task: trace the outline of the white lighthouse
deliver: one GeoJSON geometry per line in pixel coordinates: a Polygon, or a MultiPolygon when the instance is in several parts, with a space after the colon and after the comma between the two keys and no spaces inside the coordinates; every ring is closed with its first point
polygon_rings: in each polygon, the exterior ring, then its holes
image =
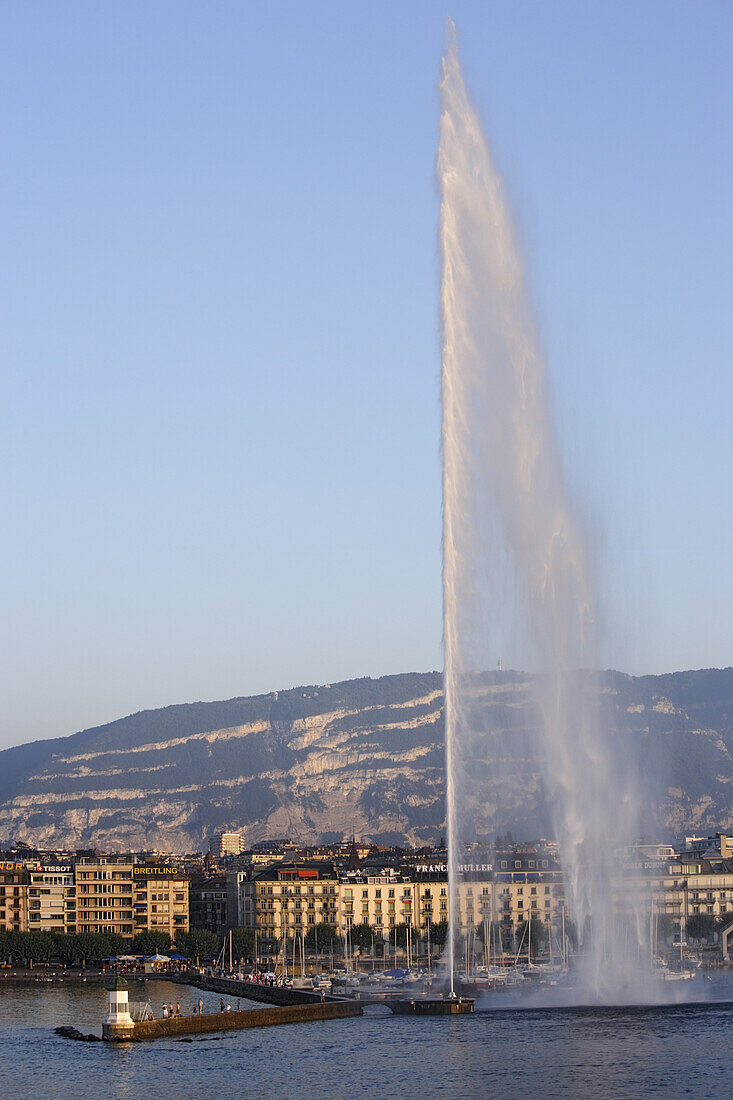
{"type": "Polygon", "coordinates": [[[117,974],[107,987],[108,991],[107,1013],[103,1021],[103,1038],[107,1040],[124,1039],[131,1039],[133,1035],[134,1023],[129,1011],[128,992],[128,984],[117,974]]]}

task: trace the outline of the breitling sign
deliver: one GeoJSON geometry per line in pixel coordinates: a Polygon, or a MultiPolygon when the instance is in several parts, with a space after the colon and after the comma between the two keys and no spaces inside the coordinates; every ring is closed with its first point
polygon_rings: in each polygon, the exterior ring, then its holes
{"type": "Polygon", "coordinates": [[[133,868],[133,878],[162,878],[179,877],[179,871],[176,866],[142,865],[135,865],[133,868]]]}

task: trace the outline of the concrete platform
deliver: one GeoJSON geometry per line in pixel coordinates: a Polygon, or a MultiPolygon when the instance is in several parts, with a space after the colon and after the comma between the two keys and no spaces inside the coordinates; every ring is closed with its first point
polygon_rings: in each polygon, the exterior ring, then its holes
{"type": "Polygon", "coordinates": [[[474,1000],[469,998],[415,998],[413,999],[396,999],[387,1002],[393,1013],[407,1015],[446,1015],[474,1013],[474,1000]]]}

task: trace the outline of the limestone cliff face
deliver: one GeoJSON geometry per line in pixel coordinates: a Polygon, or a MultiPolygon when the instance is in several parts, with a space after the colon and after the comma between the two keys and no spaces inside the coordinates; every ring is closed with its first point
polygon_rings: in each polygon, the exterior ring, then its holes
{"type": "MultiPolygon", "coordinates": [[[[428,843],[444,832],[444,736],[441,674],[425,673],[352,681],[218,703],[197,703],[145,712],[66,738],[19,747],[0,753],[0,843],[22,840],[42,846],[129,848],[201,849],[212,832],[223,827],[241,829],[249,842],[288,834],[305,842],[352,833],[388,842],[428,843]]],[[[602,686],[609,736],[622,739],[644,791],[645,829],[675,833],[733,827],[733,668],[634,679],[617,673],[604,673],[602,686]]],[[[542,834],[551,831],[540,775],[530,756],[526,734],[532,722],[528,676],[510,672],[485,675],[480,684],[481,724],[487,733],[485,757],[486,795],[481,824],[487,830],[509,827],[542,834]],[[511,761],[511,768],[495,766],[499,755],[511,761]],[[497,805],[502,805],[502,820],[494,820],[497,805]]]]}

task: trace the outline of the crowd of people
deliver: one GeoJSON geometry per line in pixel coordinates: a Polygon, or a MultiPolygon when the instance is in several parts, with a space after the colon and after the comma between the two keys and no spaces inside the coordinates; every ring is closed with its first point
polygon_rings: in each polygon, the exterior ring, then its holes
{"type": "MultiPolygon", "coordinates": [[[[181,1011],[180,1001],[176,1003],[175,1008],[172,1002],[163,1002],[162,1009],[162,1019],[182,1018],[183,1014],[181,1011]]],[[[204,1015],[205,1012],[203,999],[199,998],[193,1005],[191,1015],[204,1015]]],[[[233,1012],[231,1002],[226,1002],[222,996],[220,999],[220,1012],[225,1013],[233,1012]]],[[[236,1003],[236,1012],[241,1011],[241,1003],[239,998],[236,1003]]]]}

